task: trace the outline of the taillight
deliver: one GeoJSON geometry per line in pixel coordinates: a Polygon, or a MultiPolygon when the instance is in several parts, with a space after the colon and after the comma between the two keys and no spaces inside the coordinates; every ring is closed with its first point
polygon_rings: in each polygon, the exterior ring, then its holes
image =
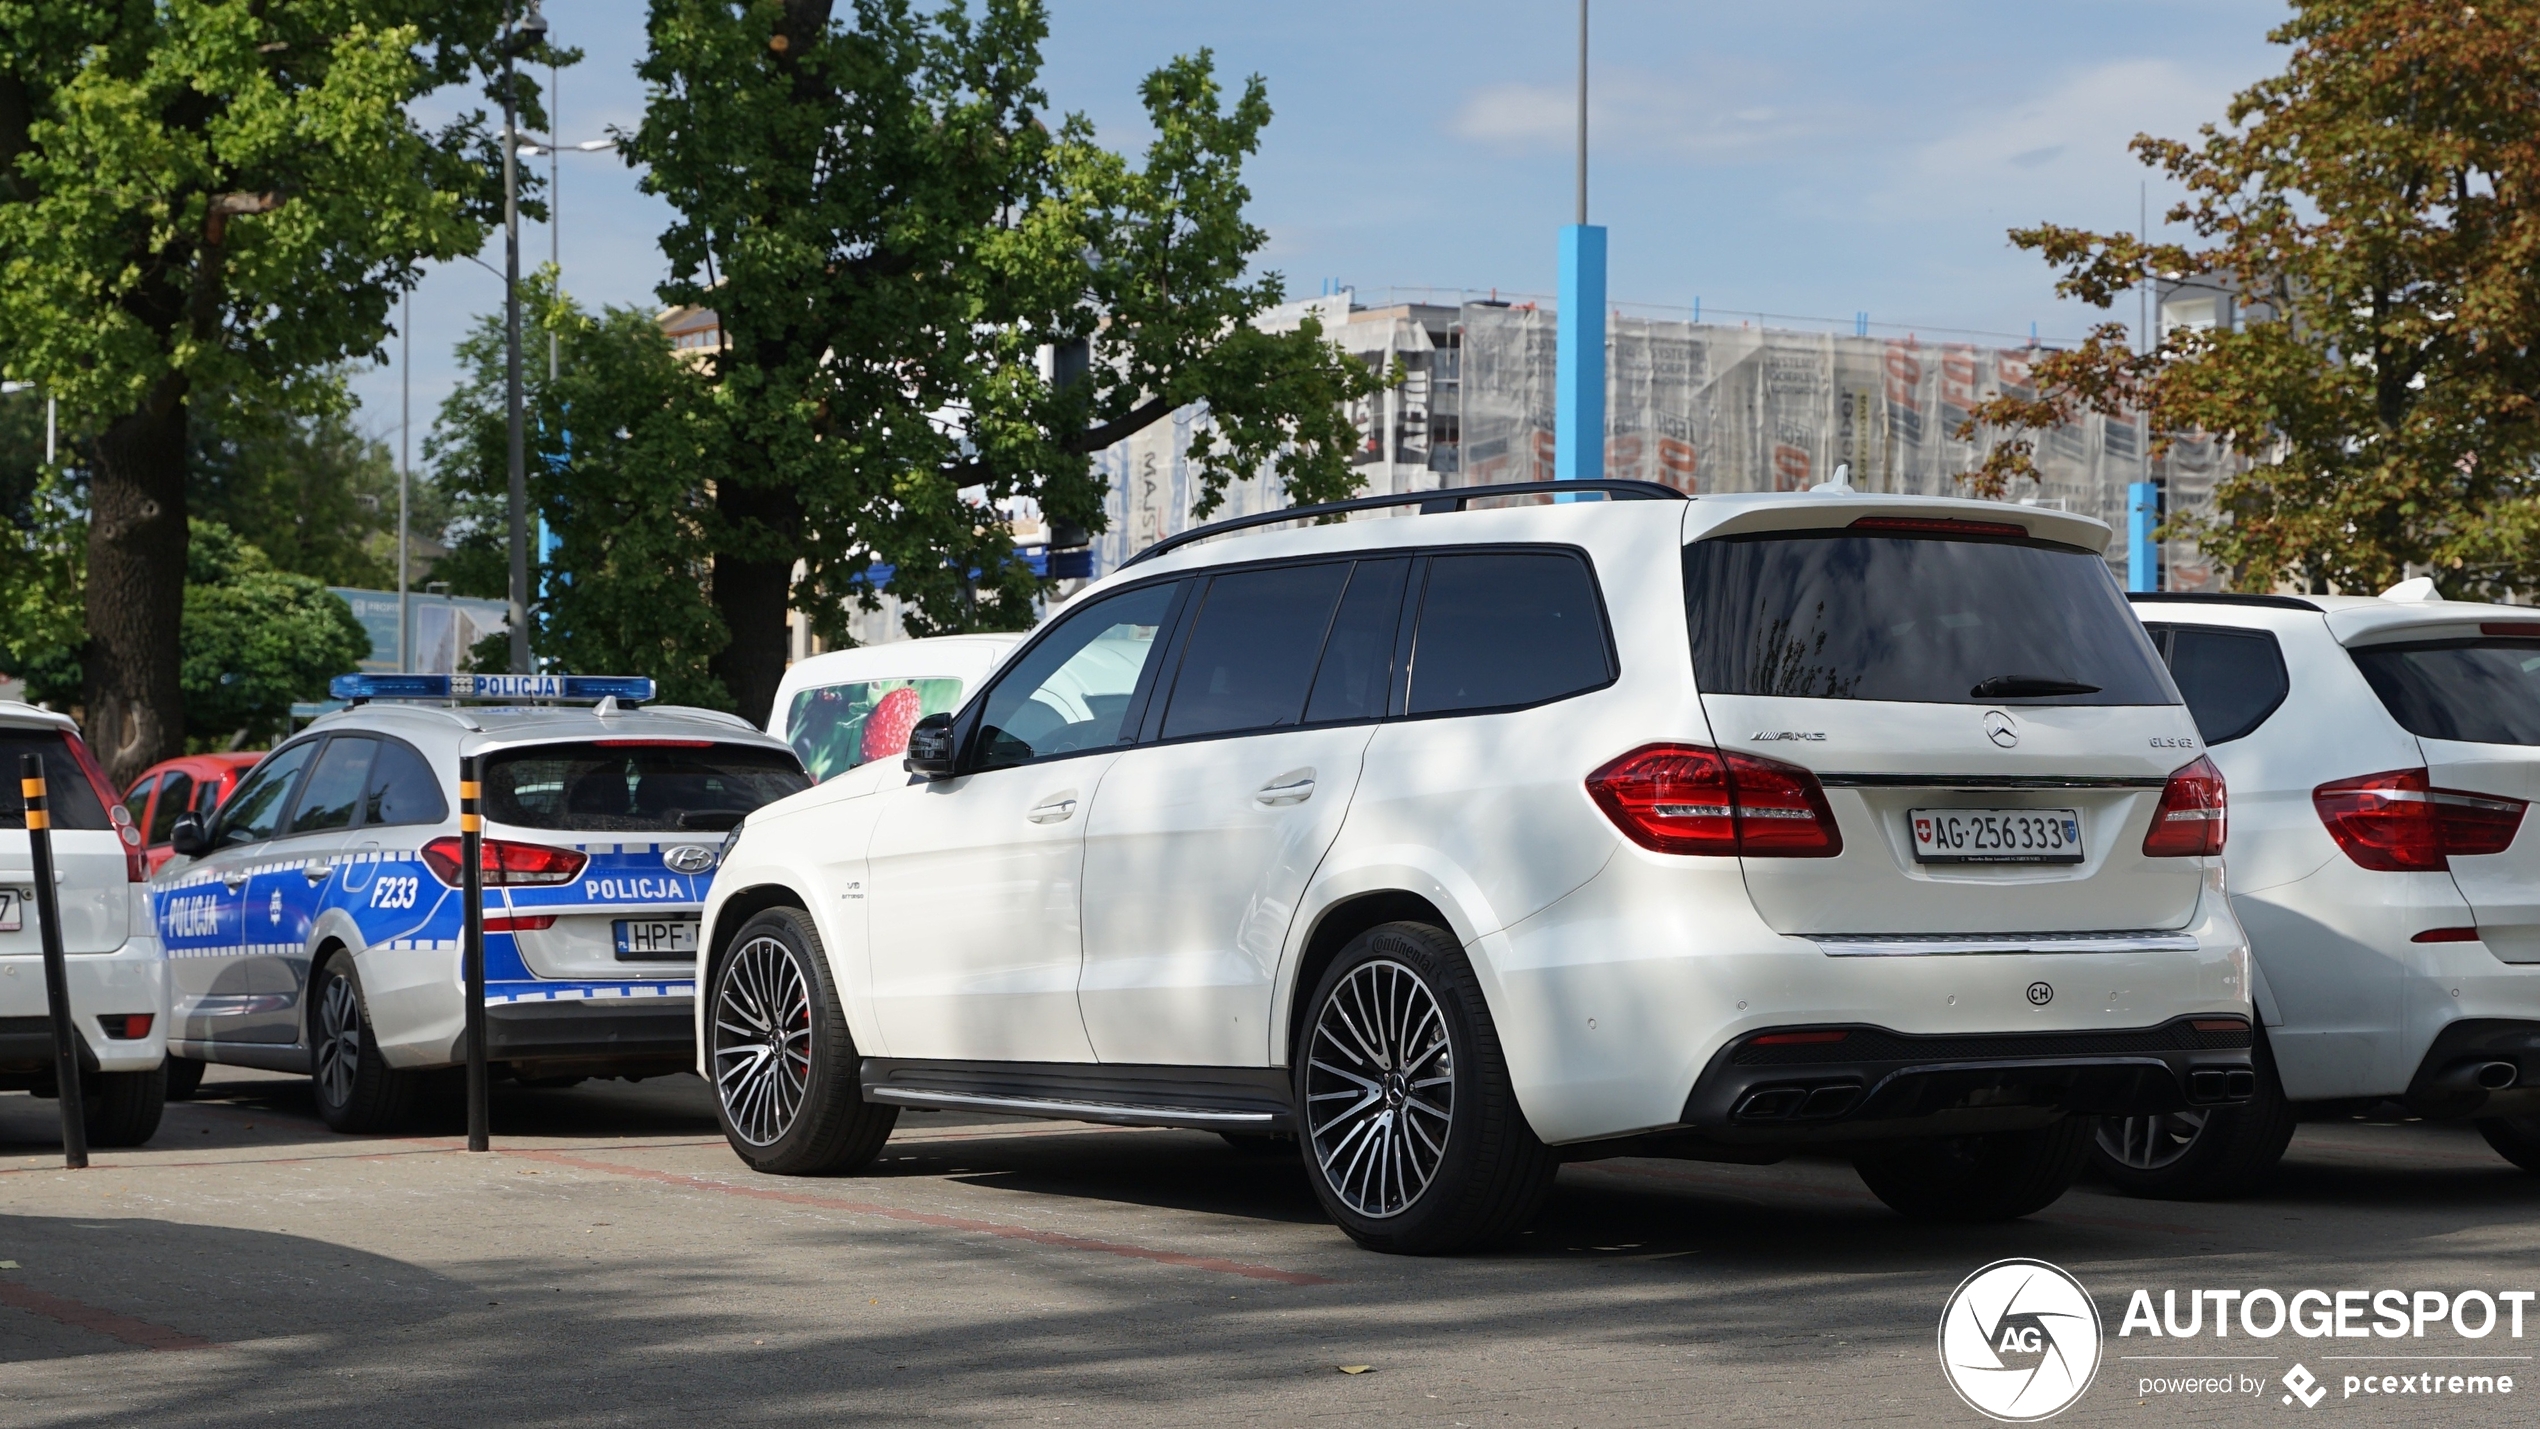
{"type": "Polygon", "coordinates": [[[132,817],[83,740],[75,735],[65,735],[65,743],[73,760],[90,784],[101,804],[109,813],[111,823],[123,848],[129,883],[147,883],[149,874],[140,830],[133,824],[132,817]]]}
{"type": "Polygon", "coordinates": [[[2314,789],[2313,804],[2329,833],[2355,864],[2372,871],[2447,872],[2449,855],[2501,854],[2514,841],[2527,801],[2434,788],[2427,770],[2417,767],[2326,783],[2314,789]]]}
{"type": "Polygon", "coordinates": [[[2227,833],[2227,797],[2224,778],[2208,758],[2202,756],[2169,775],[2142,848],[2145,857],[2206,856],[2222,854],[2227,833]]]}
{"type": "MultiPolygon", "coordinates": [[[[480,851],[480,879],[484,885],[549,885],[571,882],[589,862],[586,854],[570,849],[488,838],[483,840],[480,851]]],[[[458,836],[446,836],[429,841],[421,851],[422,858],[441,881],[454,888],[461,884],[463,843],[458,836]]]]}
{"type": "Polygon", "coordinates": [[[1686,854],[1804,857],[1831,857],[1841,853],[1841,838],[1818,780],[1805,768],[1755,756],[1694,746],[1652,745],[1622,756],[1588,776],[1589,795],[1627,837],[1653,851],[1686,854]]]}
{"type": "Polygon", "coordinates": [[[542,931],[553,927],[559,915],[549,914],[525,915],[520,914],[506,915],[489,914],[484,918],[483,929],[486,933],[529,931],[542,931]]]}

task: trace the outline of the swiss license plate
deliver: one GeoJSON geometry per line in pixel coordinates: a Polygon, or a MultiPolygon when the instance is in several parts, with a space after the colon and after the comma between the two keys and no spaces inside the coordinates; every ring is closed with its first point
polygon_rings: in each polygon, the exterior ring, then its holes
{"type": "Polygon", "coordinates": [[[619,919],[614,922],[616,958],[621,961],[695,961],[699,944],[700,921],[696,919],[619,919]]]}
{"type": "Polygon", "coordinates": [[[1907,811],[1917,860],[1923,862],[2079,863],[2084,859],[2077,809],[2023,809],[1914,809],[1907,811]]]}
{"type": "Polygon", "coordinates": [[[0,932],[17,932],[22,930],[21,895],[16,889],[0,890],[0,932]]]}

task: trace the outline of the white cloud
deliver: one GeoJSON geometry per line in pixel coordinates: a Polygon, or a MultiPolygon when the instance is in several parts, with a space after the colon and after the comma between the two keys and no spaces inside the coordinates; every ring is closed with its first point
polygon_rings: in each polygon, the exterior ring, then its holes
{"type": "MultiPolygon", "coordinates": [[[[1829,105],[1801,107],[1766,102],[1777,89],[1764,74],[1682,73],[1667,77],[1624,67],[1600,67],[1594,76],[1590,97],[1590,143],[1598,154],[1746,159],[1841,128],[1845,115],[1829,105]]],[[[1575,142],[1577,102],[1574,88],[1505,82],[1472,91],[1447,122],[1452,136],[1508,152],[1563,153],[1575,142]]]]}
{"type": "Polygon", "coordinates": [[[2134,157],[2127,146],[2138,132],[2193,141],[2198,125],[2218,119],[2230,95],[2246,78],[2196,70],[2168,59],[2128,59],[2065,73],[2041,90],[1996,96],[1991,103],[1952,104],[1950,128],[1915,145],[1876,190],[1875,205],[1891,214],[2010,201],[2036,218],[2105,223],[2134,214],[2137,184],[2151,180],[2156,216],[2166,182],[2134,157]]]}

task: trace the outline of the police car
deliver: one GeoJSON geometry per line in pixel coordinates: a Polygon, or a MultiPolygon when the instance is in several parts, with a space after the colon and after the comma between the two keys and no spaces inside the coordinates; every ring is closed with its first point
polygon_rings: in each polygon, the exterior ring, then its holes
{"type": "Polygon", "coordinates": [[[458,783],[463,759],[483,757],[487,1057],[521,1081],[555,1085],[593,1076],[641,1077],[689,1068],[698,915],[725,836],[752,809],[809,786],[793,751],[735,716],[701,709],[638,707],[654,694],[650,679],[566,676],[342,676],[331,693],[352,702],[271,751],[210,819],[188,813],[172,832],[177,854],[152,882],[152,912],[169,957],[172,1056],[311,1074],[321,1115],[339,1131],[377,1130],[402,1116],[423,1074],[464,1060],[458,783]]]}

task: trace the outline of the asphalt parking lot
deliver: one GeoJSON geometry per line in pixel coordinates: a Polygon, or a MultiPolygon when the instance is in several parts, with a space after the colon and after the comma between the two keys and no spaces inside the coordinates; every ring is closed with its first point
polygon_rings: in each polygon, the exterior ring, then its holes
{"type": "MultiPolygon", "coordinates": [[[[305,1080],[216,1068],[196,1103],[173,1105],[153,1145],[61,1171],[50,1101],[0,1096],[0,1422],[15,1425],[264,1423],[282,1415],[432,1424],[874,1423],[1977,1424],[1937,1372],[1933,1327],[1959,1279],[2005,1255],[2055,1261],[2091,1285],[2113,1334],[2125,1284],[2520,1286],[2540,1278],[2540,1181],[2506,1166],[2464,1127],[2306,1125],[2271,1193],[2229,1206],[2132,1202],[2085,1185],[2030,1222],[1979,1229],[1915,1227],[1883,1209],[1841,1163],[1800,1161],[1762,1168],[1631,1160],[1567,1167],[1548,1214],[1513,1248],[1464,1258],[1414,1261],[1361,1253],[1323,1219],[1298,1169],[1201,1134],[909,1113],[877,1170],[849,1180],[779,1180],[745,1172],[717,1136],[704,1086],[692,1078],[501,1094],[494,1155],[466,1155],[455,1124],[382,1139],[334,1136],[314,1119],[305,1080]]],[[[2132,1344],[2111,1338],[2093,1390],[2057,1422],[2223,1422],[2288,1411],[2273,1397],[2139,1400],[2132,1344]]],[[[2528,1421],[2518,1396],[2479,1403],[2328,1398],[2319,1410],[2396,1424],[2528,1421]]],[[[2299,1347],[2234,1343],[2287,1361],[2299,1347]]]]}

